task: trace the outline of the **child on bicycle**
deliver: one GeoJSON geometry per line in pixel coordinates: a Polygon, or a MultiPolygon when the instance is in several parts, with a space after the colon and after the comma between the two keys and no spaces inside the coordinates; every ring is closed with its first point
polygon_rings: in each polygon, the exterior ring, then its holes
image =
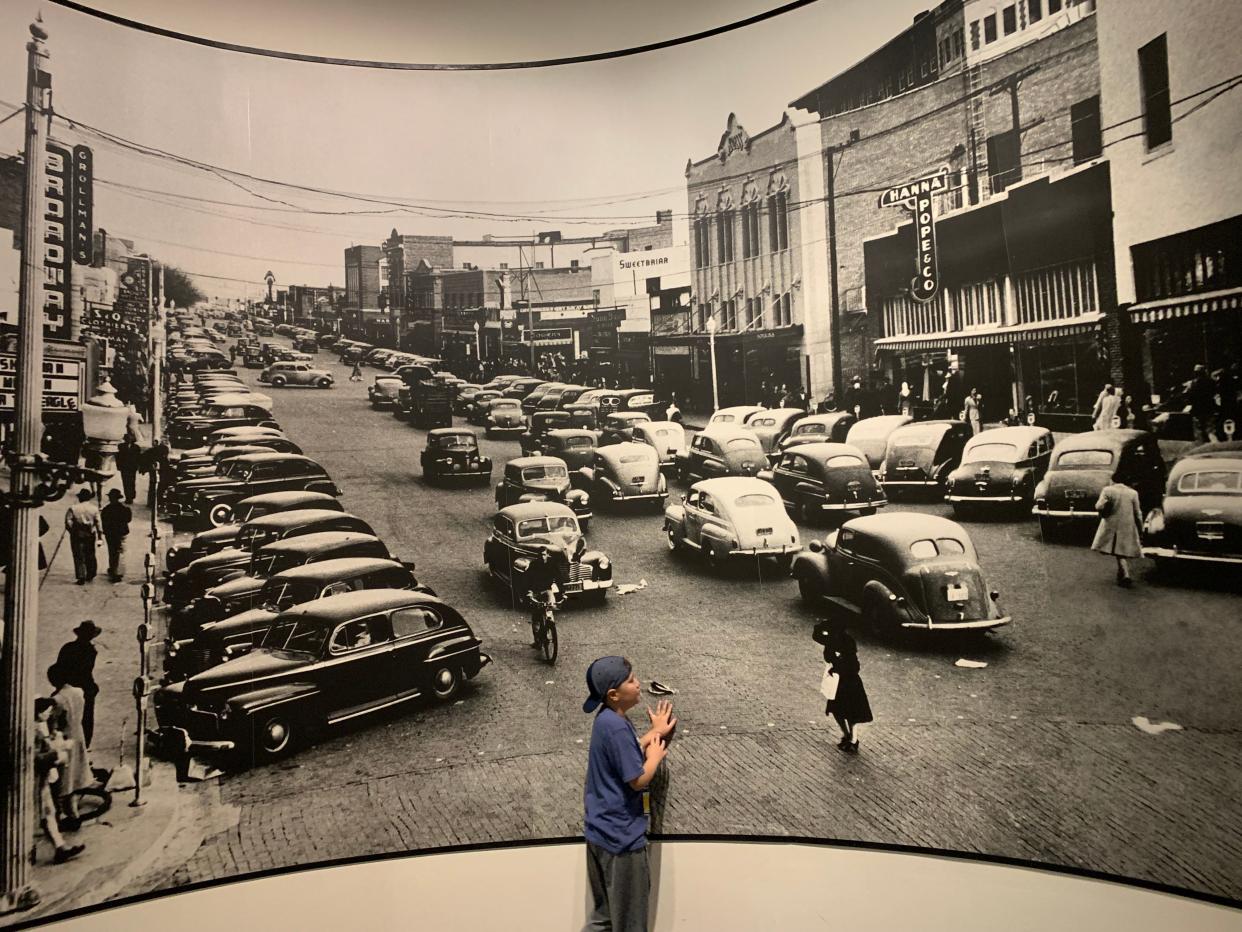
{"type": "Polygon", "coordinates": [[[530,596],[530,620],[532,632],[532,647],[539,648],[540,644],[538,633],[543,622],[545,607],[550,597],[555,600],[556,591],[557,574],[548,549],[544,548],[539,551],[538,557],[531,560],[531,564],[525,575],[525,580],[530,596]]]}
{"type": "Polygon", "coordinates": [[[640,685],[629,661],[617,655],[594,660],[586,672],[589,695],[583,706],[584,713],[599,710],[593,723],[584,795],[585,811],[584,834],[587,845],[587,867],[593,905],[586,929],[611,929],[617,932],[636,932],[647,929],[650,876],[646,845],[649,805],[646,791],[666,753],[676,722],[669,700],[661,700],[654,711],[647,709],[650,727],[640,740],[626,714],[639,703],[640,685]]]}

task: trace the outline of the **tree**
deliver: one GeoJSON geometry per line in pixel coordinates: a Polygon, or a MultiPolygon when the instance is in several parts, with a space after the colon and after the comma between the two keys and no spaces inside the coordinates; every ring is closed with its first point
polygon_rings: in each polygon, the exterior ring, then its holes
{"type": "Polygon", "coordinates": [[[206,296],[195,284],[188,274],[175,266],[165,265],[163,269],[164,273],[164,294],[165,304],[171,299],[179,308],[187,308],[195,304],[206,300],[206,296]]]}

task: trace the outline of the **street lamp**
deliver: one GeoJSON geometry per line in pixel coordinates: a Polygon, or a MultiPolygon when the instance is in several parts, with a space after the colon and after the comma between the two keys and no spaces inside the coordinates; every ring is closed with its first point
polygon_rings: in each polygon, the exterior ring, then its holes
{"type": "Polygon", "coordinates": [[[97,470],[107,478],[115,474],[115,455],[125,434],[130,408],[116,397],[115,389],[107,378],[98,386],[96,395],[82,406],[83,429],[87,439],[85,466],[97,470]]]}
{"type": "Polygon", "coordinates": [[[709,345],[711,368],[713,411],[718,410],[719,406],[717,373],[715,339],[718,327],[716,318],[713,314],[706,322],[706,327],[709,337],[709,345]]]}
{"type": "Polygon", "coordinates": [[[481,363],[480,323],[476,320],[473,324],[475,342],[476,358],[476,362],[481,363]]]}

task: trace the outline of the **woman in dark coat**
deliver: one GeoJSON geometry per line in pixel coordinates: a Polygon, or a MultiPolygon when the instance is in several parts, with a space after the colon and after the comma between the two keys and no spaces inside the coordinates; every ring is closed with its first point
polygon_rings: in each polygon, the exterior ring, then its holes
{"type": "Polygon", "coordinates": [[[859,748],[858,736],[862,727],[873,720],[872,710],[861,678],[856,642],[844,628],[834,627],[826,622],[820,622],[814,630],[813,639],[823,646],[823,658],[839,679],[835,697],[827,702],[825,714],[833,717],[842,731],[843,736],[837,747],[851,753],[857,753],[859,748]]]}

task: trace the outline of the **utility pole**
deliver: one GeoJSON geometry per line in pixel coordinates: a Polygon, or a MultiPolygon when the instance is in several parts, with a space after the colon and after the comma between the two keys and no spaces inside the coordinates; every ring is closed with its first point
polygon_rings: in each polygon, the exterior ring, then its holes
{"type": "Polygon", "coordinates": [[[836,154],[848,147],[849,143],[825,147],[826,194],[829,247],[829,261],[832,367],[832,372],[834,396],[840,401],[843,391],[841,343],[841,324],[839,298],[837,240],[835,209],[835,166],[834,162],[836,154]]]}
{"type": "Polygon", "coordinates": [[[528,331],[530,335],[530,373],[533,377],[537,371],[535,333],[533,309],[528,299],[527,284],[527,271],[524,248],[519,244],[519,269],[521,300],[525,303],[528,317],[528,331]]]}

